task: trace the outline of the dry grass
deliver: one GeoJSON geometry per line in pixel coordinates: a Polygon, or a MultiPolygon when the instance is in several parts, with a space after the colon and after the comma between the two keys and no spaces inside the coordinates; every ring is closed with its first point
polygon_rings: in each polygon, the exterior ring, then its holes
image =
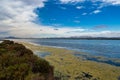
{"type": "Polygon", "coordinates": [[[74,78],[78,76],[81,76],[82,72],[90,73],[90,74],[94,76],[92,77],[98,78],[99,76],[100,80],[118,80],[118,78],[120,75],[120,67],[113,66],[108,64],[95,62],[94,61],[90,61],[76,58],[74,55],[70,54],[70,53],[74,52],[73,51],[60,48],[56,48],[43,46],[39,46],[28,43],[22,42],[18,42],[24,44],[25,46],[34,51],[46,51],[51,53],[51,55],[45,57],[45,59],[51,63],[55,68],[55,71],[58,71],[62,73],[70,76],[70,79],[68,80],[75,80],[74,78]]]}

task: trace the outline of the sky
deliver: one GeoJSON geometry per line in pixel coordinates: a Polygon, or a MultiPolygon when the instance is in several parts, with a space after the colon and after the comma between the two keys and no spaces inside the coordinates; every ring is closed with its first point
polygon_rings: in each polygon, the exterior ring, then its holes
{"type": "Polygon", "coordinates": [[[101,37],[120,37],[120,0],[0,0],[0,37],[6,37],[10,36],[28,38],[36,38],[55,37],[71,37],[76,36],[80,37],[82,36],[101,37]]]}

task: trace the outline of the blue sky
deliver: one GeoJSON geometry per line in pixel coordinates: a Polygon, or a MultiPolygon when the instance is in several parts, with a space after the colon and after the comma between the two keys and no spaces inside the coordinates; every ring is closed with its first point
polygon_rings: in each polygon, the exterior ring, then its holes
{"type": "Polygon", "coordinates": [[[46,3],[44,8],[38,8],[34,11],[38,14],[39,18],[38,16],[38,24],[40,20],[40,24],[42,22],[43,25],[49,25],[51,26],[58,25],[58,27],[65,27],[63,26],[75,27],[82,26],[86,28],[90,28],[100,25],[105,25],[109,27],[114,30],[119,28],[120,22],[120,6],[113,6],[113,5],[101,8],[102,9],[98,9],[96,8],[100,6],[99,4],[93,5],[93,3],[88,1],[87,1],[83,3],[75,3],[61,4],[57,1],[50,1],[46,2],[46,3]],[[96,11],[97,11],[97,10],[101,12],[95,13],[92,12],[96,11]]]}
{"type": "Polygon", "coordinates": [[[1,0],[0,3],[2,3],[0,6],[1,7],[0,14],[0,31],[1,37],[7,36],[26,37],[61,37],[80,36],[107,37],[120,37],[120,0],[74,0],[41,0],[35,1],[31,0],[25,1],[27,0],[18,0],[20,1],[15,0],[11,0],[11,2],[8,1],[10,0],[1,0]]]}
{"type": "Polygon", "coordinates": [[[107,26],[107,29],[113,30],[117,30],[119,29],[120,31],[120,6],[116,5],[112,6],[114,5],[107,6],[99,9],[99,8],[101,3],[93,3],[90,1],[86,1],[82,3],[75,3],[61,4],[58,0],[56,1],[51,1],[53,0],[49,1],[45,3],[45,7],[43,8],[37,8],[35,11],[39,17],[38,16],[38,20],[37,22],[39,25],[39,22],[43,24],[43,25],[47,25],[59,27],[63,27],[65,26],[72,27],[76,28],[74,27],[81,27],[90,29],[97,26],[103,25],[107,26]],[[94,12],[94,11],[99,11],[95,13],[94,12]],[[95,4],[97,5],[94,5],[95,4]]]}

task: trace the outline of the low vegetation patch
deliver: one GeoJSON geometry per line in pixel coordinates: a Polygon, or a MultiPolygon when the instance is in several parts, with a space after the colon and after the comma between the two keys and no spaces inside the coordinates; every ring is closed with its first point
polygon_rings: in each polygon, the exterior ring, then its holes
{"type": "Polygon", "coordinates": [[[0,44],[0,80],[52,80],[53,74],[52,76],[53,71],[53,67],[49,65],[49,64],[46,60],[36,57],[38,56],[33,55],[33,52],[21,44],[15,43],[13,41],[5,40],[1,43],[0,44]]]}
{"type": "MultiPolygon", "coordinates": [[[[55,80],[120,80],[120,68],[119,66],[115,66],[108,64],[100,62],[93,61],[84,59],[84,57],[79,58],[74,55],[74,51],[70,50],[68,50],[61,48],[56,48],[44,46],[40,46],[31,44],[26,42],[18,42],[24,45],[30,49],[34,51],[43,51],[51,53],[51,54],[45,57],[45,58],[50,64],[54,66],[54,74],[55,80]]],[[[85,54],[81,52],[80,52],[79,54],[85,54]]]]}

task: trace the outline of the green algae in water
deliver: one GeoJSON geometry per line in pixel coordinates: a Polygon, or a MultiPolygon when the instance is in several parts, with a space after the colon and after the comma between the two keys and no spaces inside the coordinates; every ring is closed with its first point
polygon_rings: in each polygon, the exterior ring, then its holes
{"type": "Polygon", "coordinates": [[[33,53],[39,57],[42,57],[43,58],[51,54],[50,52],[37,51],[36,51],[33,53]]]}

